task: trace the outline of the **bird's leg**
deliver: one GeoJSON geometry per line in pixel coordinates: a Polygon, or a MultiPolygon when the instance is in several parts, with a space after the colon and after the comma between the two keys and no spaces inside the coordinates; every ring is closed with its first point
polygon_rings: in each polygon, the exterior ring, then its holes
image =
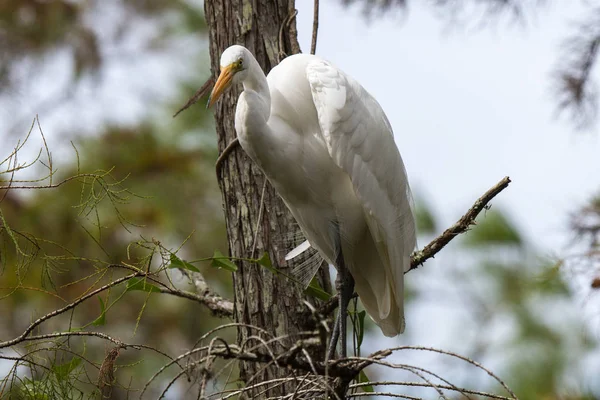
{"type": "Polygon", "coordinates": [[[338,310],[332,332],[330,341],[326,360],[331,360],[334,358],[338,340],[339,340],[341,326],[341,317],[340,313],[341,309],[339,300],[340,292],[341,281],[339,271],[336,280],[336,288],[338,292],[338,310]]]}
{"type": "Polygon", "coordinates": [[[340,354],[341,358],[345,358],[347,354],[347,322],[347,310],[354,291],[354,280],[345,264],[341,248],[341,239],[338,225],[336,224],[334,228],[335,233],[334,240],[336,251],[336,265],[338,273],[336,280],[336,286],[339,300],[337,317],[332,334],[328,352],[327,360],[333,359],[338,341],[341,335],[341,350],[340,354]]]}
{"type": "Polygon", "coordinates": [[[340,320],[341,352],[340,355],[344,359],[347,355],[347,323],[348,307],[354,291],[354,280],[344,264],[343,267],[339,269],[339,274],[341,275],[339,291],[339,308],[338,313],[340,320]]]}

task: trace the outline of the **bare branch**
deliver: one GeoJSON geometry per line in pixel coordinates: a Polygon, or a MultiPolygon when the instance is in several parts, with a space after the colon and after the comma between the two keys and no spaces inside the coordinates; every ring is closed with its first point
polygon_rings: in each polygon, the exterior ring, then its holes
{"type": "MultiPolygon", "coordinates": [[[[273,344],[283,344],[283,337],[266,340],[259,340],[257,344],[246,348],[242,345],[228,344],[218,337],[211,340],[210,345],[196,348],[178,357],[178,362],[194,354],[200,357],[187,365],[188,372],[198,370],[205,375],[216,358],[237,360],[267,365],[274,364],[294,372],[289,377],[253,382],[249,381],[243,388],[227,389],[210,394],[205,398],[217,398],[226,399],[240,396],[253,389],[268,390],[286,383],[292,383],[296,386],[294,391],[276,399],[300,399],[317,398],[326,394],[333,398],[342,398],[355,397],[351,391],[368,386],[421,387],[434,389],[440,398],[450,398],[443,391],[461,393],[468,398],[469,394],[491,399],[508,400],[516,400],[516,395],[506,386],[504,382],[488,369],[473,360],[455,353],[433,348],[417,346],[403,346],[376,352],[367,357],[352,357],[325,362],[312,359],[304,350],[319,346],[318,332],[306,332],[307,338],[299,338],[289,347],[276,352],[273,344]],[[393,363],[385,359],[394,353],[408,350],[433,352],[458,359],[486,372],[489,376],[508,392],[509,396],[502,395],[460,387],[427,369],[410,365],[393,363]],[[347,386],[351,393],[339,392],[330,384],[341,379],[351,379],[370,364],[376,364],[390,369],[407,371],[419,378],[419,382],[401,381],[379,381],[355,383],[347,386]]],[[[187,371],[180,371],[162,392],[163,396],[179,377],[184,376],[187,371]]],[[[397,394],[399,398],[414,398],[406,395],[397,394]]],[[[159,375],[155,374],[148,384],[159,375]]],[[[171,363],[161,369],[162,372],[171,363]]]]}
{"type": "Polygon", "coordinates": [[[511,181],[509,177],[505,177],[480,197],[474,204],[456,223],[446,230],[439,236],[423,248],[423,250],[414,252],[411,257],[411,266],[409,271],[417,268],[423,264],[428,259],[433,257],[456,236],[469,230],[470,227],[475,224],[475,219],[483,209],[485,209],[490,201],[510,184],[511,181]]]}
{"type": "MultiPolygon", "coordinates": [[[[485,372],[502,386],[513,398],[517,398],[516,394],[496,375],[491,371],[479,363],[467,357],[458,354],[453,352],[448,351],[435,348],[419,346],[401,346],[396,348],[386,349],[384,352],[387,354],[395,351],[404,350],[408,350],[425,351],[437,353],[450,356],[459,359],[468,363],[485,372]]],[[[378,353],[374,353],[371,357],[375,356],[378,353]]]]}

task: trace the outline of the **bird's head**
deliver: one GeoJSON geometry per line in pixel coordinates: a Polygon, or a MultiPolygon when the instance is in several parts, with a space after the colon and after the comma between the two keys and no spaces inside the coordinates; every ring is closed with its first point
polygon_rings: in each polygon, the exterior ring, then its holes
{"type": "Polygon", "coordinates": [[[248,50],[242,46],[238,45],[233,45],[226,49],[222,54],[220,60],[220,74],[209,97],[207,107],[211,107],[222,95],[223,93],[235,83],[244,79],[249,65],[248,50]]]}

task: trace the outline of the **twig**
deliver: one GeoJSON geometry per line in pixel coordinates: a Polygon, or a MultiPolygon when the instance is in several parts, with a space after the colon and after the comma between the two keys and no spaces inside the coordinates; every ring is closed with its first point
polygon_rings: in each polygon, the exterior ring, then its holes
{"type": "MultiPolygon", "coordinates": [[[[419,382],[412,382],[390,381],[373,381],[371,382],[365,382],[353,384],[350,385],[350,388],[358,388],[368,386],[398,386],[421,387],[430,387],[431,385],[425,383],[419,382]]],[[[454,391],[465,394],[472,394],[485,397],[496,399],[507,400],[511,400],[508,397],[480,391],[469,389],[456,387],[455,385],[435,385],[441,389],[447,390],[454,391]]]]}
{"type": "Polygon", "coordinates": [[[433,352],[454,357],[461,360],[466,362],[485,372],[492,378],[498,382],[512,397],[512,398],[517,399],[516,394],[506,385],[507,384],[491,371],[479,363],[469,358],[453,352],[448,351],[435,348],[420,346],[401,346],[394,348],[390,349],[386,349],[386,353],[391,351],[404,350],[412,350],[433,352]]]}
{"type": "Polygon", "coordinates": [[[310,53],[314,55],[316,52],[317,39],[319,20],[319,0],[314,0],[313,21],[312,39],[311,44],[311,49],[310,53]]]}
{"type": "MultiPolygon", "coordinates": [[[[42,185],[16,185],[0,186],[0,190],[17,189],[49,189],[56,188],[75,179],[88,177],[97,178],[101,178],[106,174],[85,173],[81,173],[83,174],[78,174],[67,178],[59,182],[54,184],[42,185]]],[[[31,182],[29,181],[22,181],[12,180],[12,182],[31,182]]],[[[6,181],[0,181],[1,183],[6,181]]]]}
{"type": "Polygon", "coordinates": [[[178,110],[173,116],[174,118],[183,111],[187,109],[194,104],[201,98],[211,90],[214,84],[214,79],[211,75],[198,91],[193,96],[188,99],[187,103],[178,110]]]}
{"type": "MultiPolygon", "coordinates": [[[[276,354],[271,346],[277,339],[263,340],[251,348],[245,349],[243,345],[227,344],[219,338],[212,340],[210,345],[195,349],[177,358],[178,361],[195,353],[201,353],[200,359],[193,363],[194,367],[209,362],[214,362],[214,357],[266,364],[274,364],[284,368],[290,368],[298,372],[303,371],[309,374],[304,376],[299,386],[308,379],[313,384],[306,387],[312,394],[329,389],[316,387],[321,385],[329,386],[327,379],[319,384],[315,379],[322,377],[351,379],[360,371],[369,365],[374,364],[397,370],[405,370],[417,375],[424,382],[386,381],[363,382],[350,385],[350,389],[368,386],[402,386],[425,387],[435,389],[441,397],[445,399],[443,391],[447,390],[464,394],[468,399],[467,393],[489,398],[505,400],[517,400],[516,396],[505,384],[501,379],[480,364],[470,359],[455,353],[433,348],[417,346],[403,346],[384,350],[373,353],[367,357],[353,357],[331,361],[327,364],[329,375],[323,375],[326,370],[325,362],[313,360],[305,350],[313,346],[320,340],[315,337],[298,340],[290,347],[276,354]],[[403,350],[430,351],[457,358],[484,371],[507,391],[511,397],[469,389],[457,386],[438,375],[426,369],[409,365],[392,363],[384,360],[395,352],[403,350]],[[430,379],[429,376],[441,380],[440,384],[430,379]],[[217,340],[224,344],[216,344],[217,340]]],[[[256,388],[260,386],[268,385],[271,389],[280,382],[291,381],[298,377],[290,377],[283,380],[277,379],[260,382],[250,387],[256,388]]],[[[240,394],[249,389],[247,386],[245,389],[219,392],[227,398],[240,394]]],[[[295,394],[308,393],[303,389],[296,387],[295,394]]],[[[288,396],[277,398],[288,398],[288,396]]]]}
{"type": "MultiPolygon", "coordinates": [[[[66,331],[64,332],[57,332],[45,334],[35,335],[22,338],[19,342],[28,342],[41,341],[51,339],[61,338],[82,337],[96,337],[110,342],[122,348],[131,348],[138,349],[142,348],[138,345],[127,344],[115,338],[106,334],[100,332],[90,331],[66,331]]],[[[145,346],[146,348],[149,346],[145,346]]]]}
{"type": "Polygon", "coordinates": [[[411,264],[410,268],[407,272],[417,268],[430,258],[432,258],[456,236],[465,232],[474,224],[476,218],[492,199],[508,186],[511,182],[510,177],[505,177],[480,197],[468,211],[453,225],[432,241],[420,251],[414,252],[411,257],[411,264]]]}

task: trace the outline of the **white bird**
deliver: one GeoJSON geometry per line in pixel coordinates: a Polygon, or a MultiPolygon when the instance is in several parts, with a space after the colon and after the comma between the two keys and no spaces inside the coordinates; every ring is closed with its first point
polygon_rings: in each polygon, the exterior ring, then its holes
{"type": "Polygon", "coordinates": [[[264,173],[292,213],[311,246],[317,249],[324,259],[337,268],[340,303],[338,319],[329,351],[332,357],[337,341],[336,333],[342,332],[342,356],[345,356],[346,311],[354,286],[367,312],[385,335],[391,337],[403,332],[405,327],[403,304],[404,274],[410,267],[410,256],[416,245],[415,224],[407,175],[388,120],[380,105],[358,82],[328,62],[314,55],[298,54],[286,58],[266,76],[250,50],[235,44],[224,51],[220,60],[221,72],[209,99],[210,108],[230,85],[242,82],[244,89],[237,102],[235,127],[241,146],[264,173]]]}

